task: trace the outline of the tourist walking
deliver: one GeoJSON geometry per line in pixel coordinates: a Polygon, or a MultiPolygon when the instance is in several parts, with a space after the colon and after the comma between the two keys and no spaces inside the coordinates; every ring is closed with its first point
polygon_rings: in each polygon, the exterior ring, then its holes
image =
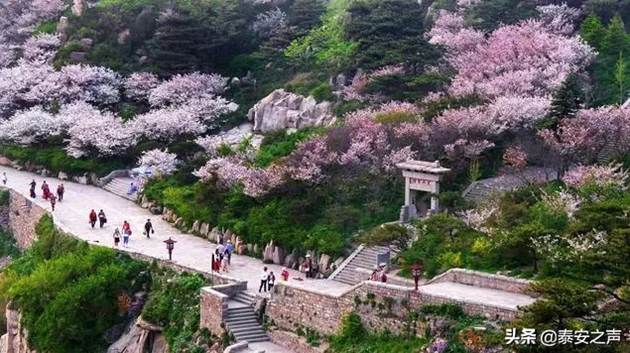
{"type": "Polygon", "coordinates": [[[101,209],[98,214],[99,226],[102,229],[105,223],[107,223],[107,219],[105,214],[103,210],[101,209]]]}
{"type": "Polygon", "coordinates": [[[229,241],[228,239],[225,252],[226,258],[227,256],[228,265],[231,265],[231,255],[234,249],[234,247],[230,239],[229,241]]]}
{"type": "MultiPolygon", "coordinates": [[[[130,228],[129,227],[125,230],[123,230],[123,245],[124,247],[128,247],[129,241],[129,237],[131,236],[132,232],[130,228]]],[[[129,225],[128,222],[127,225],[129,225]]]]}
{"type": "Polygon", "coordinates": [[[50,190],[48,184],[47,185],[46,181],[43,181],[41,188],[43,192],[42,196],[43,198],[44,199],[48,199],[50,195],[50,190]]]}
{"type": "Polygon", "coordinates": [[[227,256],[226,258],[225,256],[221,262],[222,266],[222,271],[224,272],[228,272],[228,263],[227,256]]]}
{"type": "Polygon", "coordinates": [[[267,285],[269,292],[272,292],[275,282],[275,276],[273,272],[274,271],[270,271],[268,276],[267,285]]]}
{"type": "Polygon", "coordinates": [[[89,224],[91,224],[91,227],[94,228],[97,220],[97,216],[96,212],[92,209],[89,215],[89,224]]]}
{"type": "Polygon", "coordinates": [[[35,191],[36,187],[36,183],[34,178],[30,184],[30,197],[32,198],[36,198],[36,193],[35,191]]]}
{"type": "Polygon", "coordinates": [[[261,292],[261,290],[264,290],[264,292],[267,292],[267,282],[268,278],[267,267],[265,267],[264,266],[263,271],[260,276],[261,282],[259,289],[259,292],[261,292]]]}
{"type": "Polygon", "coordinates": [[[7,179],[6,172],[3,172],[2,181],[4,186],[5,184],[6,186],[7,179]]]}
{"type": "Polygon", "coordinates": [[[225,247],[220,241],[215,251],[216,255],[219,257],[219,261],[223,262],[222,261],[225,254],[225,247]]]}
{"type": "Polygon", "coordinates": [[[63,196],[64,196],[65,189],[63,184],[60,184],[57,188],[57,195],[60,202],[64,201],[63,200],[63,196]]]}
{"type": "Polygon", "coordinates": [[[150,239],[150,234],[154,234],[154,229],[153,227],[150,219],[147,219],[147,221],[144,226],[145,231],[144,233],[148,239],[149,237],[150,239]]]}
{"type": "Polygon", "coordinates": [[[117,247],[120,241],[120,236],[121,236],[119,228],[116,228],[113,234],[114,242],[114,246],[117,247]]]}
{"type": "Polygon", "coordinates": [[[49,197],[49,200],[51,204],[52,211],[56,210],[55,209],[56,199],[57,199],[55,195],[51,194],[49,197]]]}
{"type": "Polygon", "coordinates": [[[379,281],[379,276],[378,271],[379,273],[379,268],[377,267],[376,266],[372,273],[369,279],[371,281],[379,281]]]}
{"type": "Polygon", "coordinates": [[[137,187],[135,186],[133,182],[130,185],[129,189],[128,190],[127,195],[131,195],[135,192],[137,191],[137,187]]]}

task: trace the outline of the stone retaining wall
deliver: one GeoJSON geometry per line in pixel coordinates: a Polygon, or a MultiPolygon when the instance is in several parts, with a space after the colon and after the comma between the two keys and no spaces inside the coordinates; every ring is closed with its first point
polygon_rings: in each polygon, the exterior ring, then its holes
{"type": "Polygon", "coordinates": [[[475,302],[463,302],[446,297],[430,295],[422,291],[422,286],[418,292],[410,287],[378,282],[366,281],[357,285],[347,292],[339,296],[300,288],[290,283],[284,282],[277,284],[267,307],[267,314],[276,326],[282,329],[293,331],[302,326],[315,330],[323,334],[334,334],[339,328],[343,315],[351,311],[357,312],[368,329],[380,331],[386,328],[394,334],[402,333],[410,312],[428,304],[436,304],[451,303],[460,305],[467,314],[474,315],[480,315],[491,319],[512,320],[517,317],[518,311],[512,308],[495,305],[491,306],[475,302]]]}
{"type": "Polygon", "coordinates": [[[200,328],[206,328],[213,334],[220,336],[225,332],[223,323],[228,314],[228,295],[224,294],[209,287],[205,287],[201,289],[200,304],[200,328]]]}
{"type": "Polygon", "coordinates": [[[278,330],[274,330],[269,332],[269,336],[272,342],[285,348],[295,353],[321,353],[325,351],[325,347],[313,347],[308,344],[305,339],[299,336],[294,333],[285,331],[278,330]]]}
{"type": "Polygon", "coordinates": [[[531,281],[507,276],[483,273],[476,271],[456,268],[458,269],[451,269],[440,275],[435,277],[431,280],[427,281],[425,284],[445,282],[451,282],[493,289],[516,293],[522,293],[525,288],[531,283],[531,281]]]}
{"type": "Polygon", "coordinates": [[[20,194],[9,188],[10,198],[9,205],[8,226],[16,240],[17,246],[22,250],[29,248],[36,240],[35,228],[42,215],[47,214],[46,210],[31,201],[20,194]]]}

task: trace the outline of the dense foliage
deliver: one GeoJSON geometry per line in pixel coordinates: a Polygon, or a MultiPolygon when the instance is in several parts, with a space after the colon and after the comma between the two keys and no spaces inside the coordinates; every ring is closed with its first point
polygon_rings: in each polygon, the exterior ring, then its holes
{"type": "Polygon", "coordinates": [[[143,318],[164,328],[163,332],[169,345],[170,352],[182,352],[201,353],[207,351],[202,347],[210,341],[209,333],[201,334],[202,340],[197,339],[200,334],[199,321],[200,315],[199,311],[200,295],[200,289],[210,283],[200,275],[183,274],[178,275],[168,270],[160,272],[153,268],[151,290],[149,298],[142,311],[143,318]]]}
{"type": "Polygon", "coordinates": [[[118,296],[142,289],[147,283],[148,277],[141,275],[147,266],[106,248],[89,248],[87,244],[60,233],[56,230],[51,218],[43,216],[37,226],[38,241],[22,256],[11,264],[2,274],[2,295],[5,300],[10,300],[13,306],[19,308],[22,314],[22,323],[29,333],[30,343],[39,350],[50,352],[70,352],[99,351],[108,346],[102,334],[117,324],[129,321],[126,311],[121,311],[118,305],[118,296]]]}

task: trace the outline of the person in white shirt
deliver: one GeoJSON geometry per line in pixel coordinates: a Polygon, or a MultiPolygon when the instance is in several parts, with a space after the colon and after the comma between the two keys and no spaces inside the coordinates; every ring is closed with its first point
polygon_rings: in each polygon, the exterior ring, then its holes
{"type": "Polygon", "coordinates": [[[261,282],[259,289],[259,292],[264,289],[264,292],[267,292],[267,282],[268,278],[267,267],[265,267],[264,266],[263,271],[260,276],[261,282]]]}
{"type": "Polygon", "coordinates": [[[220,242],[217,246],[215,253],[218,257],[220,262],[222,262],[224,255],[225,250],[225,246],[221,243],[220,242]]]}

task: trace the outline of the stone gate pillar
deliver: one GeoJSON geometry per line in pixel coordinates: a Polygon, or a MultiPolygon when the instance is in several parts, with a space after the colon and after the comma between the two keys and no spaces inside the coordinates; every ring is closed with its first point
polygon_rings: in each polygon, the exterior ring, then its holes
{"type": "Polygon", "coordinates": [[[422,191],[432,193],[431,202],[430,214],[439,212],[439,201],[437,197],[439,193],[439,184],[443,174],[450,172],[450,169],[441,167],[438,161],[432,162],[410,160],[399,164],[395,165],[402,170],[405,178],[405,203],[401,209],[400,222],[405,223],[414,218],[417,218],[417,211],[415,205],[415,191],[422,191]]]}

